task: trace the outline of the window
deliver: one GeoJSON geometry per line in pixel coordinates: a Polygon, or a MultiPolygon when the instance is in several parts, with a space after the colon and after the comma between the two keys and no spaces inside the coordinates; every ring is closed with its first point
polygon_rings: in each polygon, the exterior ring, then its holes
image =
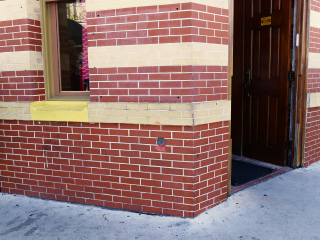
{"type": "Polygon", "coordinates": [[[87,41],[86,16],[84,0],[65,1],[53,0],[45,0],[43,4],[45,4],[43,12],[45,16],[43,18],[46,37],[44,39],[44,50],[46,54],[46,64],[45,62],[46,72],[45,76],[48,80],[46,83],[50,86],[47,95],[50,98],[60,96],[89,96],[88,56],[87,51],[88,46],[87,41]]]}

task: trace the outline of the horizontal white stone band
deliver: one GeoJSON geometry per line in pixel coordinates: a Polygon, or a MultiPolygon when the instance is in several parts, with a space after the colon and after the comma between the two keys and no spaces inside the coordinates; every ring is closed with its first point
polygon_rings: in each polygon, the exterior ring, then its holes
{"type": "Polygon", "coordinates": [[[318,12],[311,10],[310,13],[310,26],[313,27],[320,28],[320,12],[318,12]]]}
{"type": "Polygon", "coordinates": [[[30,103],[10,102],[0,102],[0,119],[11,120],[31,120],[30,103]]]}
{"type": "Polygon", "coordinates": [[[320,53],[317,53],[309,52],[308,63],[308,68],[320,68],[320,53]]]}
{"type": "Polygon", "coordinates": [[[89,47],[89,68],[126,67],[155,66],[195,65],[218,66],[228,66],[228,45],[201,43],[179,43],[135,45],[115,46],[93,47],[89,47]]]}
{"type": "Polygon", "coordinates": [[[123,8],[140,7],[146,6],[163,5],[170,4],[183,3],[192,2],[205,5],[219,8],[228,9],[228,0],[191,0],[193,1],[187,0],[142,0],[138,1],[126,0],[88,0],[86,1],[87,5],[87,11],[89,12],[102,10],[119,9],[123,8]]]}
{"type": "Polygon", "coordinates": [[[231,101],[214,101],[212,102],[190,103],[88,103],[89,122],[116,123],[142,124],[155,125],[183,125],[190,126],[216,122],[227,121],[231,119],[231,101]]]}
{"type": "Polygon", "coordinates": [[[24,103],[14,102],[0,102],[0,119],[13,120],[55,121],[63,121],[113,123],[143,124],[154,125],[166,125],[189,126],[218,122],[227,121],[231,120],[231,101],[228,100],[224,101],[219,101],[195,103],[118,103],[70,102],[55,102],[51,101],[43,102],[24,103]],[[76,117],[72,116],[76,113],[76,117]]]}
{"type": "Polygon", "coordinates": [[[43,70],[43,61],[42,54],[41,52],[27,51],[19,51],[17,52],[6,52],[0,53],[0,71],[14,71],[33,70],[43,70]]]}
{"type": "Polygon", "coordinates": [[[29,19],[40,20],[40,1],[32,0],[7,0],[5,1],[0,1],[0,21],[14,20],[19,19],[23,19],[27,18],[29,19]]]}
{"type": "Polygon", "coordinates": [[[308,99],[309,105],[308,103],[308,108],[320,107],[320,93],[309,93],[308,95],[308,99]]]}

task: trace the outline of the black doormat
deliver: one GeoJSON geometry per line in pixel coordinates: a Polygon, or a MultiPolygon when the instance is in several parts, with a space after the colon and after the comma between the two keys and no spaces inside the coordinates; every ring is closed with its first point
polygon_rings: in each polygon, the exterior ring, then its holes
{"type": "Polygon", "coordinates": [[[231,185],[233,186],[237,186],[242,185],[265,176],[273,172],[275,170],[273,169],[272,169],[256,165],[241,161],[238,161],[233,159],[232,162],[232,166],[231,185]]]}

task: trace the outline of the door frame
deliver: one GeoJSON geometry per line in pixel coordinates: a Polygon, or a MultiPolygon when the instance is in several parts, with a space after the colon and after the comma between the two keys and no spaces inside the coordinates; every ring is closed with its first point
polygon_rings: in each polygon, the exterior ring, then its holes
{"type": "MultiPolygon", "coordinates": [[[[292,155],[288,165],[293,168],[302,167],[304,166],[304,160],[306,124],[307,102],[307,93],[308,49],[309,45],[308,38],[309,40],[310,10],[310,1],[304,0],[297,0],[297,6],[296,31],[299,45],[295,46],[296,54],[296,58],[295,60],[296,66],[293,113],[292,120],[293,124],[292,135],[292,155]]],[[[234,36],[234,0],[228,0],[229,8],[229,48],[228,71],[228,100],[232,99],[233,62],[234,36]]],[[[232,158],[232,142],[231,133],[232,123],[230,119],[229,130],[229,147],[228,170],[228,195],[231,196],[231,180],[232,158]]]]}

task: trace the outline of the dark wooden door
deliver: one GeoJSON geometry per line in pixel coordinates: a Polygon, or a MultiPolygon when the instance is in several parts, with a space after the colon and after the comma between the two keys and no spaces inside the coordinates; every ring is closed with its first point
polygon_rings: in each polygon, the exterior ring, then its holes
{"type": "Polygon", "coordinates": [[[288,76],[290,57],[290,35],[291,13],[291,0],[245,0],[245,9],[244,60],[244,83],[243,116],[243,154],[244,156],[280,165],[285,165],[286,155],[285,144],[287,135],[288,111],[288,76]]]}

